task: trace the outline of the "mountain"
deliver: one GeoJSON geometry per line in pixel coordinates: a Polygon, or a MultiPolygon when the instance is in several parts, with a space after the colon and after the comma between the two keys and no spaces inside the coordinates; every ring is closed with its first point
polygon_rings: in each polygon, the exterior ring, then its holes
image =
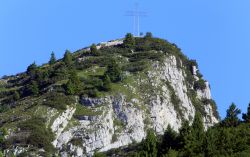
{"type": "Polygon", "coordinates": [[[203,77],[199,71],[195,60],[189,60],[176,45],[162,39],[152,37],[149,32],[145,37],[133,37],[130,33],[123,39],[109,41],[81,49],[73,53],[67,50],[63,59],[56,60],[53,53],[49,63],[39,66],[34,63],[29,66],[26,72],[11,76],[5,76],[0,81],[0,125],[2,138],[0,138],[1,146],[4,154],[27,155],[38,155],[42,156],[56,154],[62,156],[91,156],[95,151],[101,152],[135,143],[141,142],[146,137],[148,129],[153,129],[158,135],[162,135],[169,125],[177,133],[183,122],[187,121],[190,125],[193,121],[196,113],[200,113],[206,130],[220,121],[215,102],[212,99],[209,83],[203,77]]]}

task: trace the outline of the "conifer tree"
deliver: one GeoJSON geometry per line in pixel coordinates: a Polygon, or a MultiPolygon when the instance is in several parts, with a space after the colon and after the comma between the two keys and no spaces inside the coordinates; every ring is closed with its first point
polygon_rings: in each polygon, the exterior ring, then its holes
{"type": "Polygon", "coordinates": [[[161,154],[165,154],[171,149],[178,149],[179,145],[179,141],[178,134],[168,125],[167,129],[164,134],[162,141],[161,148],[161,154]]]}
{"type": "Polygon", "coordinates": [[[222,125],[226,127],[234,127],[238,125],[240,121],[238,117],[238,116],[241,112],[241,110],[237,108],[235,104],[233,102],[229,107],[229,109],[227,109],[227,114],[225,118],[222,122],[222,125]]]}
{"type": "Polygon", "coordinates": [[[51,65],[52,65],[56,63],[56,58],[54,52],[51,53],[51,57],[49,63],[51,65]]]}
{"type": "Polygon", "coordinates": [[[134,48],[135,44],[135,40],[132,34],[131,33],[127,33],[126,35],[123,43],[125,48],[134,48]]]}
{"type": "Polygon", "coordinates": [[[186,120],[182,122],[182,125],[180,129],[179,130],[180,142],[180,146],[182,149],[183,154],[185,154],[182,156],[190,156],[192,154],[192,150],[191,141],[193,141],[193,138],[191,130],[192,130],[191,126],[190,126],[188,121],[186,120]]]}
{"type": "Polygon", "coordinates": [[[111,90],[111,82],[110,77],[106,74],[105,73],[103,80],[103,87],[104,91],[107,91],[111,90]]]}
{"type": "Polygon", "coordinates": [[[35,75],[37,70],[37,66],[35,62],[32,63],[32,64],[27,67],[27,72],[29,76],[34,77],[34,75],[35,75]]]}
{"type": "Polygon", "coordinates": [[[151,39],[153,36],[151,32],[147,32],[145,36],[146,39],[151,39]]]}
{"type": "Polygon", "coordinates": [[[66,51],[63,58],[64,63],[68,66],[72,64],[72,55],[70,51],[68,50],[66,50],[66,51]]]}
{"type": "Polygon", "coordinates": [[[118,82],[122,80],[122,71],[120,67],[115,61],[110,61],[112,62],[108,65],[107,70],[105,73],[105,75],[109,76],[110,80],[113,82],[118,82]]]}
{"type": "Polygon", "coordinates": [[[71,95],[78,94],[80,91],[82,87],[79,77],[78,77],[76,72],[74,71],[71,72],[71,73],[68,81],[65,88],[67,94],[71,95]]]}
{"type": "Polygon", "coordinates": [[[153,130],[151,129],[147,131],[147,136],[145,140],[143,142],[143,151],[140,156],[144,155],[150,157],[157,157],[157,138],[153,130]]]}
{"type": "Polygon", "coordinates": [[[96,45],[94,44],[92,44],[90,48],[90,51],[92,55],[97,56],[98,55],[98,51],[96,45]]]}
{"type": "Polygon", "coordinates": [[[243,122],[250,123],[250,102],[247,109],[247,113],[246,113],[242,115],[242,119],[245,121],[243,122]]]}
{"type": "Polygon", "coordinates": [[[205,134],[203,122],[201,114],[198,112],[196,112],[192,126],[192,131],[191,129],[192,134],[193,138],[192,136],[193,141],[191,141],[191,145],[193,150],[191,151],[197,156],[198,156],[202,154],[203,151],[204,153],[204,148],[205,134]]]}
{"type": "Polygon", "coordinates": [[[34,95],[38,95],[39,93],[39,89],[38,85],[36,81],[31,81],[31,82],[28,86],[28,93],[34,95]]]}

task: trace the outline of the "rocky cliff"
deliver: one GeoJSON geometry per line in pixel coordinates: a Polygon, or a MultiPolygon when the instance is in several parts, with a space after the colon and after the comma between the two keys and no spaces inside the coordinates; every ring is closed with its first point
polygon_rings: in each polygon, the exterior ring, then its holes
{"type": "MultiPolygon", "coordinates": [[[[47,119],[46,125],[50,128],[55,135],[55,137],[52,143],[61,156],[74,156],[78,157],[85,156],[91,156],[96,151],[105,151],[127,145],[133,143],[142,141],[146,136],[147,129],[154,129],[157,134],[163,134],[169,124],[174,130],[178,131],[183,121],[187,119],[191,124],[196,112],[202,112],[205,129],[219,122],[218,116],[214,102],[211,97],[210,87],[208,82],[204,81],[197,68],[197,64],[188,64],[177,55],[167,53],[162,50],[150,50],[151,54],[163,55],[160,61],[154,61],[150,63],[146,70],[134,73],[130,72],[124,72],[122,81],[112,85],[112,91],[96,97],[91,97],[87,95],[78,95],[74,96],[75,104],[68,106],[63,112],[56,109],[40,107],[33,110],[37,112],[42,111],[43,116],[47,119]],[[84,114],[76,113],[81,106],[88,111],[84,114]]],[[[98,48],[114,46],[122,44],[121,40],[118,41],[110,42],[100,45],[98,48]]],[[[89,56],[79,56],[77,60],[79,63],[88,61],[89,56]]],[[[97,73],[99,66],[89,68],[89,72],[97,73]]],[[[127,57],[118,55],[121,59],[128,61],[127,57]]],[[[10,134],[14,131],[9,127],[10,134]]],[[[56,87],[51,86],[50,90],[52,90],[56,87]]],[[[83,51],[90,51],[90,49],[84,49],[83,51]]],[[[132,54],[137,52],[131,51],[132,54]]],[[[21,152],[26,150],[20,149],[21,152]]]]}
{"type": "MultiPolygon", "coordinates": [[[[67,154],[79,156],[83,154],[91,154],[95,151],[106,151],[110,149],[128,145],[133,142],[140,142],[146,135],[147,128],[153,128],[159,134],[163,134],[169,124],[174,130],[178,131],[183,120],[187,120],[191,122],[195,114],[195,108],[191,100],[188,95],[188,88],[185,82],[185,72],[178,68],[176,59],[174,56],[170,56],[164,60],[163,64],[155,63],[152,65],[152,69],[141,76],[137,76],[133,83],[124,85],[132,95],[127,95],[123,93],[117,92],[113,95],[96,99],[81,97],[81,105],[103,111],[102,115],[94,116],[85,116],[79,121],[79,125],[73,127],[61,133],[56,133],[58,137],[53,144],[63,152],[61,152],[65,157],[67,154]],[[179,100],[179,104],[174,104],[171,99],[173,92],[179,100]],[[73,139],[81,141],[81,144],[76,146],[69,141],[73,139]]],[[[218,119],[214,115],[211,104],[204,104],[204,124],[206,128],[217,123],[218,119]]],[[[206,81],[206,88],[202,90],[197,90],[197,99],[211,99],[209,84],[206,81]]],[[[57,127],[63,122],[59,122],[57,126],[53,126],[52,125],[52,130],[56,130],[53,127],[57,127]]],[[[128,74],[128,77],[133,77],[128,74]]]]}

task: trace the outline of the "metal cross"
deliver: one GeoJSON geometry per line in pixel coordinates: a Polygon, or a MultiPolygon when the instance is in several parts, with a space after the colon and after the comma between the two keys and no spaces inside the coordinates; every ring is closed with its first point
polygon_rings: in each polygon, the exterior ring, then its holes
{"type": "Polygon", "coordinates": [[[137,4],[136,2],[134,11],[127,11],[125,15],[126,16],[130,16],[134,17],[133,20],[133,29],[134,33],[133,31],[134,36],[140,37],[140,17],[145,17],[147,16],[147,12],[139,11],[138,6],[138,2],[137,4]]]}

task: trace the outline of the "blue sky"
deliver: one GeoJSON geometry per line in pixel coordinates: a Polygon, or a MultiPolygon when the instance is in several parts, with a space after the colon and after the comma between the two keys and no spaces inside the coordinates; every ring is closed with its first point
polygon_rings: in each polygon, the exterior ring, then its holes
{"type": "Polygon", "coordinates": [[[195,0],[190,0],[186,1],[182,0],[136,0],[108,0],[104,1],[98,0],[35,0],[0,0],[0,76],[14,74],[25,71],[27,66],[35,61],[39,64],[47,62],[50,56],[51,50],[56,53],[57,58],[61,57],[66,49],[73,51],[89,45],[95,43],[123,37],[128,32],[133,32],[133,22],[132,18],[124,16],[127,10],[131,10],[137,1],[140,5],[140,9],[148,12],[148,17],[141,19],[141,32],[151,31],[155,36],[166,39],[177,44],[188,57],[197,60],[201,71],[205,78],[210,82],[212,90],[212,94],[218,105],[220,115],[224,118],[226,110],[232,101],[238,106],[244,113],[250,100],[250,83],[249,79],[250,75],[250,42],[250,0],[244,0],[239,1],[231,0],[211,0],[207,1],[195,0]]]}

